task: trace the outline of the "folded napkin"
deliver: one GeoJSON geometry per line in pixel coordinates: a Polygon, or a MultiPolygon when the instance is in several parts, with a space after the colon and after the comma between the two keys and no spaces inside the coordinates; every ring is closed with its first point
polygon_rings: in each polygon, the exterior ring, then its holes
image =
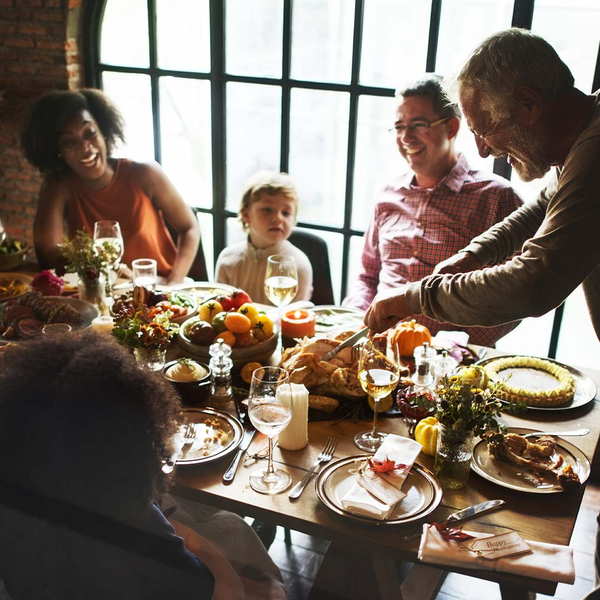
{"type": "MultiPolygon", "coordinates": [[[[408,471],[413,464],[420,452],[422,447],[418,442],[405,437],[389,434],[374,456],[375,460],[382,462],[387,459],[407,466],[406,472],[397,473],[391,476],[383,476],[395,489],[400,490],[408,474],[408,471]]],[[[361,475],[357,474],[357,480],[341,500],[342,508],[354,514],[382,520],[389,518],[395,506],[406,494],[401,492],[397,495],[397,499],[388,503],[380,501],[363,487],[359,482],[361,475]]]]}
{"type": "MultiPolygon", "coordinates": [[[[549,581],[573,584],[575,580],[575,570],[573,558],[573,551],[570,547],[531,541],[525,541],[532,551],[531,553],[503,557],[492,560],[480,557],[473,552],[468,551],[462,543],[452,540],[446,541],[435,527],[424,524],[418,555],[419,560],[430,563],[508,573],[549,581]]],[[[481,540],[492,535],[470,532],[465,532],[481,540]]]]}

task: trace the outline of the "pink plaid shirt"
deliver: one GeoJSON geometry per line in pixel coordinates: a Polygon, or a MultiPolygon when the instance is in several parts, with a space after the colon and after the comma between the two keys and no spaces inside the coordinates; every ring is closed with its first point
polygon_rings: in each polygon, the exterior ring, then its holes
{"type": "MultiPolygon", "coordinates": [[[[364,237],[362,268],[356,284],[342,304],[366,310],[378,292],[420,279],[431,274],[435,265],[461,250],[474,238],[521,206],[522,201],[506,180],[494,175],[471,169],[463,155],[459,154],[458,161],[446,177],[431,189],[414,186],[414,175],[409,172],[385,188],[375,205],[374,216],[364,237]]],[[[460,327],[435,321],[423,315],[417,315],[416,320],[429,328],[433,335],[441,330],[463,330],[469,333],[471,343],[492,346],[501,337],[515,327],[516,323],[491,328],[475,327],[460,327]]]]}

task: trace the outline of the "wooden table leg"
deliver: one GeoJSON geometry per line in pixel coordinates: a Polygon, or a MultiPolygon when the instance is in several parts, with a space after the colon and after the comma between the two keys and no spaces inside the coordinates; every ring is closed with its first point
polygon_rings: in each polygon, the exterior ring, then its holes
{"type": "Polygon", "coordinates": [[[502,600],[535,600],[536,594],[533,592],[529,591],[522,587],[506,584],[499,584],[501,595],[502,600]]]}

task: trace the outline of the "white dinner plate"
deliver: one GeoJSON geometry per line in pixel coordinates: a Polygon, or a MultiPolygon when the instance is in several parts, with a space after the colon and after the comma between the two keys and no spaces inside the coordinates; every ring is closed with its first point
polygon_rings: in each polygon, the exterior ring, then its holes
{"type": "MultiPolygon", "coordinates": [[[[567,370],[571,374],[575,381],[575,392],[572,400],[560,406],[550,406],[546,407],[540,406],[527,406],[527,410],[556,411],[568,410],[581,407],[594,400],[596,396],[597,390],[596,386],[590,378],[575,368],[565,364],[549,358],[542,359],[551,362],[567,370]]],[[[476,362],[476,366],[484,367],[494,361],[503,358],[512,358],[517,355],[495,357],[476,362]]]]}
{"type": "Polygon", "coordinates": [[[223,458],[237,449],[243,439],[243,427],[239,420],[228,413],[211,408],[187,408],[182,413],[182,426],[192,423],[196,423],[196,440],[191,444],[182,445],[181,430],[176,441],[176,446],[180,449],[175,465],[197,465],[223,458]],[[222,432],[221,436],[217,441],[213,440],[218,432],[222,432]]]}
{"type": "Polygon", "coordinates": [[[409,523],[423,518],[435,510],[442,500],[442,489],[432,472],[418,464],[414,464],[402,488],[407,495],[395,506],[393,512],[387,520],[382,520],[354,514],[344,509],[341,501],[355,482],[355,475],[349,471],[355,469],[355,461],[372,458],[372,455],[355,455],[334,461],[321,470],[317,479],[316,486],[317,495],[324,505],[336,513],[344,517],[361,522],[382,525],[397,525],[409,523]]]}
{"type": "MultiPolygon", "coordinates": [[[[536,482],[537,477],[533,472],[509,462],[490,457],[486,441],[482,440],[474,447],[471,469],[480,476],[500,486],[519,491],[531,493],[543,494],[560,493],[565,491],[552,475],[543,475],[543,482],[536,482]]],[[[590,474],[590,462],[581,450],[569,442],[559,437],[554,436],[557,443],[557,452],[563,456],[566,464],[570,464],[578,476],[582,484],[587,480],[590,474]]],[[[512,427],[507,429],[509,433],[525,434],[537,431],[532,429],[512,427]]]]}
{"type": "Polygon", "coordinates": [[[225,284],[213,282],[192,282],[190,283],[184,283],[175,285],[168,288],[171,291],[184,291],[193,296],[199,304],[203,303],[204,301],[222,294],[227,295],[239,288],[225,284]]]}

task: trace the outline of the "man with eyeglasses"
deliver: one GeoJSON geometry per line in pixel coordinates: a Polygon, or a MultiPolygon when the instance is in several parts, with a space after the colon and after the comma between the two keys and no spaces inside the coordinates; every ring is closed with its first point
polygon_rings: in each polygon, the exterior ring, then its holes
{"type": "MultiPolygon", "coordinates": [[[[521,206],[522,201],[506,181],[497,176],[470,168],[464,156],[455,150],[456,137],[460,126],[460,109],[450,102],[441,85],[439,76],[431,75],[397,93],[399,104],[396,111],[396,121],[392,130],[400,153],[410,168],[408,172],[386,187],[376,202],[372,221],[365,235],[361,269],[358,279],[344,305],[366,310],[378,292],[418,280],[432,273],[435,265],[457,252],[471,240],[521,206]]],[[[465,328],[472,343],[491,346],[517,324],[491,328],[465,328]]],[[[462,329],[421,315],[417,319],[434,334],[441,330],[462,329]]]]}

